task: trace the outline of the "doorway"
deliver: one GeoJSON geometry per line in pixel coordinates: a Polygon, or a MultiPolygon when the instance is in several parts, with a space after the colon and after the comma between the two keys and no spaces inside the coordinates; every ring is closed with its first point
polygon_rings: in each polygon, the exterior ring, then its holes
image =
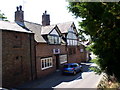
{"type": "Polygon", "coordinates": [[[60,66],[59,55],[56,55],[56,70],[60,69],[60,66]]]}

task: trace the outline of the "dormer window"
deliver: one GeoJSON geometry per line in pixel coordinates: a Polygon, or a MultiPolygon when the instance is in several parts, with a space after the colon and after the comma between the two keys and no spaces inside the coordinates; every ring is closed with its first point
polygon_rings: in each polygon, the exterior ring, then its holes
{"type": "Polygon", "coordinates": [[[48,43],[51,44],[60,44],[61,42],[61,38],[59,36],[55,35],[48,35],[48,43]]]}
{"type": "Polygon", "coordinates": [[[47,38],[48,36],[48,43],[51,44],[61,44],[61,38],[56,30],[55,29],[49,34],[48,34],[47,38]]]}
{"type": "Polygon", "coordinates": [[[67,45],[71,45],[76,46],[77,44],[77,37],[72,27],[71,27],[68,32],[67,37],[67,45]]]}

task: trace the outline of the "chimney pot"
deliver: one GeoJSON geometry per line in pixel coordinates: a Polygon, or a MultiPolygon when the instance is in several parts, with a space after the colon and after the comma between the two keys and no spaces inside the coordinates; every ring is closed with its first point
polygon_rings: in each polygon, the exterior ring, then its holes
{"type": "Polygon", "coordinates": [[[47,14],[47,11],[45,9],[45,14],[47,14]]]}
{"type": "Polygon", "coordinates": [[[20,4],[19,9],[20,7],[20,11],[22,11],[22,6],[20,4]]]}
{"type": "Polygon", "coordinates": [[[19,11],[19,7],[18,6],[16,7],[17,11],[19,11]]]}

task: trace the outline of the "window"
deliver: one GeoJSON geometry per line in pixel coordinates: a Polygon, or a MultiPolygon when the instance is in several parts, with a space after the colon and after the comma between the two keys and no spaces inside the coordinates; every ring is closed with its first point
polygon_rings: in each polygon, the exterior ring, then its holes
{"type": "Polygon", "coordinates": [[[69,48],[69,55],[76,54],[76,48],[69,48]]]}
{"type": "Polygon", "coordinates": [[[14,36],[13,40],[14,39],[13,45],[14,43],[13,48],[21,48],[22,46],[22,38],[21,40],[22,37],[17,33],[15,33],[14,36]]]}
{"type": "Polygon", "coordinates": [[[42,58],[41,61],[41,69],[43,70],[49,68],[53,66],[53,61],[52,57],[48,57],[50,58],[42,58]]]}
{"type": "Polygon", "coordinates": [[[55,35],[48,35],[48,40],[49,44],[60,44],[61,42],[61,38],[59,36],[55,35]]]}
{"type": "Polygon", "coordinates": [[[72,55],[72,48],[69,48],[69,55],[72,55]]]}
{"type": "Polygon", "coordinates": [[[69,66],[68,65],[64,65],[64,68],[68,68],[69,66]]]}
{"type": "Polygon", "coordinates": [[[67,36],[67,45],[77,45],[77,38],[75,34],[71,32],[69,32],[67,36]]]}
{"type": "Polygon", "coordinates": [[[51,44],[60,44],[61,42],[61,38],[58,33],[56,29],[53,29],[52,33],[51,31],[50,34],[46,37],[48,37],[48,43],[51,44]]]}
{"type": "Polygon", "coordinates": [[[67,55],[61,55],[59,56],[60,60],[60,64],[66,63],[67,61],[67,55]]]}
{"type": "Polygon", "coordinates": [[[22,74],[23,70],[23,65],[22,56],[16,56],[14,59],[14,63],[13,64],[15,68],[14,67],[15,71],[14,69],[14,75],[18,75],[22,74]]]}
{"type": "Polygon", "coordinates": [[[71,27],[68,32],[67,37],[67,45],[71,45],[76,46],[78,44],[77,41],[77,37],[73,29],[73,27],[71,27]]]}

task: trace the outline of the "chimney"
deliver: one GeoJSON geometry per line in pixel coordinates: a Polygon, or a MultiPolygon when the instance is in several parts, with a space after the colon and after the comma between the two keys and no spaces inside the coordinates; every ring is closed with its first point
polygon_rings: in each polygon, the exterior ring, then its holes
{"type": "Polygon", "coordinates": [[[50,25],[50,15],[46,13],[48,12],[46,10],[44,14],[43,12],[42,19],[42,25],[45,26],[50,25]]]}
{"type": "Polygon", "coordinates": [[[20,6],[16,8],[17,10],[15,13],[15,22],[24,22],[24,11],[22,11],[22,6],[20,6]]]}

